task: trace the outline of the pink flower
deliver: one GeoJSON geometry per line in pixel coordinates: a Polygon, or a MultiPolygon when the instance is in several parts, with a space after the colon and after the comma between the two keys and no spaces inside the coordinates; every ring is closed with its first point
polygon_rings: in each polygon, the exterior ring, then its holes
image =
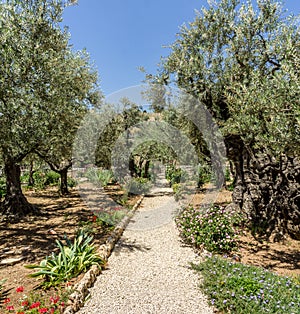
{"type": "Polygon", "coordinates": [[[20,293],[24,291],[24,287],[22,286],[18,287],[16,289],[17,294],[18,293],[20,293]]]}
{"type": "Polygon", "coordinates": [[[37,311],[40,313],[47,313],[48,311],[48,309],[46,308],[41,308],[37,311]]]}
{"type": "Polygon", "coordinates": [[[15,310],[14,309],[14,306],[8,306],[7,305],[6,310],[11,311],[15,310]]]}

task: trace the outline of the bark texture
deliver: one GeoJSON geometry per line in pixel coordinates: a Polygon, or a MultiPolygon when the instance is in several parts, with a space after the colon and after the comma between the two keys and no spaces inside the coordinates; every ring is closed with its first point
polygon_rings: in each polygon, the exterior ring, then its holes
{"type": "Polygon", "coordinates": [[[274,157],[265,152],[254,152],[243,144],[241,140],[235,138],[228,142],[228,156],[234,164],[235,188],[233,192],[233,204],[244,212],[250,220],[250,226],[254,235],[267,239],[272,236],[274,241],[280,240],[287,234],[295,239],[300,239],[300,161],[298,157],[282,155],[274,157]]]}
{"type": "Polygon", "coordinates": [[[20,175],[21,173],[20,166],[12,160],[7,160],[4,165],[4,169],[6,177],[6,195],[1,207],[2,213],[6,215],[13,216],[14,218],[18,218],[27,215],[31,213],[35,213],[37,210],[33,205],[29,203],[23,193],[21,188],[20,175]]]}

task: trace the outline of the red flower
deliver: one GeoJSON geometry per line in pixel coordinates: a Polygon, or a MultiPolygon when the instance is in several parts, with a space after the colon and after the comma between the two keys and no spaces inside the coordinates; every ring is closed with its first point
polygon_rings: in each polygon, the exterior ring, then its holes
{"type": "Polygon", "coordinates": [[[5,304],[9,303],[10,302],[10,298],[6,298],[3,302],[5,304]]]}
{"type": "Polygon", "coordinates": [[[55,309],[53,308],[50,309],[50,314],[53,314],[55,311],[55,309]]]}
{"type": "Polygon", "coordinates": [[[22,286],[16,288],[16,292],[18,292],[19,293],[24,291],[24,287],[22,286]]]}
{"type": "Polygon", "coordinates": [[[47,313],[48,311],[48,309],[46,308],[41,308],[37,311],[40,313],[47,313]]]}
{"type": "Polygon", "coordinates": [[[96,222],[97,218],[98,217],[94,215],[92,218],[93,222],[96,222]]]}
{"type": "Polygon", "coordinates": [[[25,312],[17,312],[17,314],[25,314],[25,312]]]}
{"type": "Polygon", "coordinates": [[[36,303],[32,303],[30,307],[29,306],[30,309],[37,308],[42,304],[39,302],[34,302],[36,303]]]}
{"type": "Polygon", "coordinates": [[[14,310],[14,306],[8,306],[5,308],[9,311],[13,311],[14,310]]]}
{"type": "Polygon", "coordinates": [[[23,306],[24,306],[24,307],[29,305],[29,303],[26,299],[26,301],[24,301],[20,304],[23,306]]]}
{"type": "Polygon", "coordinates": [[[65,303],[63,302],[61,302],[61,306],[64,307],[65,305],[65,303]]]}
{"type": "Polygon", "coordinates": [[[54,304],[56,304],[59,300],[60,299],[58,295],[57,297],[50,297],[50,301],[54,304]]]}

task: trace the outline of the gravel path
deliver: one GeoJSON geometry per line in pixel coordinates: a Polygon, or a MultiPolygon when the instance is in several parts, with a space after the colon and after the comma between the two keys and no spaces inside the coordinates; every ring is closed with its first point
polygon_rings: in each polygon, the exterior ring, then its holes
{"type": "Polygon", "coordinates": [[[178,205],[172,196],[156,196],[154,197],[146,197],[116,246],[108,262],[108,269],[101,274],[90,291],[91,296],[79,313],[84,314],[113,313],[131,314],[158,313],[185,313],[210,314],[214,311],[209,307],[205,298],[198,288],[199,282],[198,276],[189,266],[189,262],[197,262],[198,258],[191,248],[183,246],[179,240],[177,231],[173,220],[174,210],[178,205]]]}

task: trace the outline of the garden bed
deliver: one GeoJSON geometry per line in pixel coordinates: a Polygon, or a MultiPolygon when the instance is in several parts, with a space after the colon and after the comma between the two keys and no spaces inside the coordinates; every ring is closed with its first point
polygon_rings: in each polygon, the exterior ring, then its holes
{"type": "MultiPolygon", "coordinates": [[[[51,188],[44,191],[26,191],[25,194],[30,203],[34,204],[40,209],[41,213],[39,216],[29,216],[16,223],[0,222],[1,235],[0,242],[0,261],[5,262],[0,268],[0,279],[6,279],[2,291],[1,306],[6,302],[5,307],[11,305],[19,305],[18,301],[24,294],[28,295],[32,292],[43,295],[40,299],[54,297],[59,293],[53,287],[49,291],[43,292],[39,287],[41,281],[27,276],[34,271],[24,268],[24,265],[31,264],[39,264],[41,260],[50,255],[52,251],[57,251],[56,239],[61,239],[65,237],[72,239],[79,228],[83,226],[87,228],[93,229],[94,238],[94,242],[97,248],[104,243],[113,230],[113,227],[103,225],[95,223],[93,214],[83,201],[77,192],[74,189],[67,197],[60,197],[57,193],[56,188],[51,188]],[[17,290],[18,286],[23,288],[17,290]]],[[[105,192],[109,197],[116,199],[121,199],[123,192],[118,185],[106,187],[105,192]]],[[[130,208],[136,201],[139,196],[129,198],[126,203],[130,208]]],[[[82,278],[83,274],[67,283],[70,287],[82,278]]],[[[63,290],[66,285],[62,285],[63,290]]]]}

